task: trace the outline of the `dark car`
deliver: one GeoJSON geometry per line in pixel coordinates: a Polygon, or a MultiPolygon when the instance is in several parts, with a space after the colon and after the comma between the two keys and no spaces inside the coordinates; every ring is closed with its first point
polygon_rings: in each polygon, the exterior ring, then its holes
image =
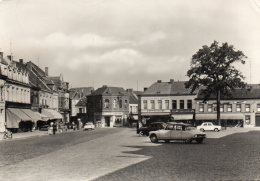
{"type": "Polygon", "coordinates": [[[166,129],[164,128],[168,125],[166,123],[162,122],[154,122],[150,124],[146,127],[141,127],[138,129],[137,130],[137,135],[138,133],[141,137],[142,136],[144,135],[149,136],[149,132],[152,131],[156,131],[162,129],[166,129]]]}

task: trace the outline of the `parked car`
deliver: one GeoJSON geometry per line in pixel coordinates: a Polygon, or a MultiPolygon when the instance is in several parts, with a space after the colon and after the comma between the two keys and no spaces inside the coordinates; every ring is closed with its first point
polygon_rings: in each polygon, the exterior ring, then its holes
{"type": "Polygon", "coordinates": [[[40,131],[48,131],[49,126],[50,125],[47,124],[43,125],[40,127],[39,128],[40,131]]]}
{"type": "Polygon", "coordinates": [[[95,128],[94,124],[92,122],[88,122],[84,125],[83,129],[84,131],[87,130],[94,130],[95,128]]]}
{"type": "Polygon", "coordinates": [[[184,141],[188,143],[190,143],[194,140],[198,143],[202,143],[205,138],[206,138],[206,134],[199,131],[194,127],[193,128],[190,124],[178,123],[168,123],[165,129],[158,130],[156,131],[152,131],[149,133],[149,137],[152,143],[155,143],[159,141],[160,140],[164,140],[165,142],[169,142],[172,140],[179,140],[184,141]]]}
{"type": "Polygon", "coordinates": [[[203,123],[199,126],[197,126],[197,129],[203,132],[206,131],[213,131],[217,132],[221,130],[221,126],[215,125],[213,123],[209,122],[205,122],[203,123]]]}
{"type": "Polygon", "coordinates": [[[139,136],[145,136],[143,135],[148,136],[149,136],[149,132],[151,131],[155,131],[160,129],[164,129],[165,128],[167,124],[163,122],[154,122],[150,124],[146,127],[141,127],[137,130],[137,134],[141,135],[139,136]]]}

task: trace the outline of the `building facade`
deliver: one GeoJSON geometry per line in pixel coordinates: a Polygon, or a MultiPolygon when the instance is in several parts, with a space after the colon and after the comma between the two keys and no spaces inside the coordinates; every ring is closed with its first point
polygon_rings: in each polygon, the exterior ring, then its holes
{"type": "Polygon", "coordinates": [[[169,82],[163,82],[159,80],[153,84],[148,88],[145,88],[143,93],[139,95],[139,120],[143,125],[148,124],[152,122],[159,121],[166,122],[173,121],[177,121],[190,123],[194,124],[195,106],[195,99],[197,94],[197,90],[191,95],[190,90],[185,88],[185,81],[179,81],[175,82],[172,78],[169,82]]]}
{"type": "MultiPolygon", "coordinates": [[[[221,103],[220,107],[221,117],[221,126],[232,126],[247,127],[251,127],[260,126],[260,89],[259,85],[250,85],[248,89],[237,89],[232,92],[230,96],[221,96],[221,103]]],[[[204,95],[200,92],[198,95],[198,98],[196,98],[196,116],[197,124],[200,124],[201,122],[208,121],[214,122],[217,124],[216,120],[217,120],[217,107],[216,103],[215,96],[212,95],[207,102],[203,102],[204,95]]]]}
{"type": "Polygon", "coordinates": [[[129,96],[127,92],[122,88],[118,87],[114,87],[102,86],[103,87],[99,88],[91,94],[92,95],[87,96],[87,110],[88,118],[89,120],[94,122],[97,126],[104,127],[109,127],[122,126],[126,124],[127,119],[129,112],[129,96]]]}

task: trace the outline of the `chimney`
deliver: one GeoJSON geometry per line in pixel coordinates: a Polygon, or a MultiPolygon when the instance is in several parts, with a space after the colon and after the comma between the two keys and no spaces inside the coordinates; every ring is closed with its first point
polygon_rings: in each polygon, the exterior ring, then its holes
{"type": "Polygon", "coordinates": [[[12,61],[12,55],[9,55],[7,56],[8,60],[12,61]]]}
{"type": "Polygon", "coordinates": [[[101,86],[105,88],[108,86],[106,85],[101,86]]]}
{"type": "Polygon", "coordinates": [[[157,80],[157,83],[161,83],[162,81],[161,80],[157,80]]]}
{"type": "Polygon", "coordinates": [[[149,88],[145,87],[144,87],[144,92],[149,88]]]}
{"type": "Polygon", "coordinates": [[[19,63],[23,64],[23,59],[19,59],[19,63]]]}
{"type": "Polygon", "coordinates": [[[174,79],[170,79],[170,83],[174,84],[172,83],[174,83],[174,79]]]}
{"type": "Polygon", "coordinates": [[[3,52],[0,52],[0,58],[3,58],[3,52]]]}
{"type": "Polygon", "coordinates": [[[45,73],[47,77],[48,75],[48,71],[49,73],[48,67],[45,67],[45,73]]]}

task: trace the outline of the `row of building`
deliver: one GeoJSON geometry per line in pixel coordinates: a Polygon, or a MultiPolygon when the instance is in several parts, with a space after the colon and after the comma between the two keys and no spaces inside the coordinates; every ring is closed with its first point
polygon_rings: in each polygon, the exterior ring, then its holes
{"type": "Polygon", "coordinates": [[[25,63],[22,59],[14,60],[12,56],[5,57],[1,51],[0,53],[0,132],[3,132],[6,128],[11,130],[14,132],[21,130],[22,131],[26,131],[34,129],[42,125],[47,124],[51,121],[64,122],[62,123],[68,122],[70,117],[69,96],[69,84],[63,81],[62,75],[56,76],[49,76],[47,66],[44,71],[32,62],[30,61],[25,63]]]}
{"type": "MultiPolygon", "coordinates": [[[[217,111],[216,96],[211,96],[207,102],[204,102],[204,95],[200,89],[190,94],[190,90],[185,88],[185,81],[175,81],[172,79],[168,82],[163,82],[159,80],[151,85],[149,88],[144,88],[143,92],[136,92],[131,89],[125,90],[119,87],[113,87],[103,86],[95,90],[93,89],[89,91],[89,94],[84,97],[85,110],[87,121],[91,121],[102,127],[110,127],[128,125],[139,120],[139,123],[146,124],[157,121],[162,121],[166,122],[170,121],[190,123],[196,126],[206,121],[215,122],[217,125],[217,111]]],[[[221,116],[221,122],[222,126],[253,127],[260,126],[260,85],[254,84],[256,85],[249,85],[244,89],[237,89],[232,92],[230,96],[222,95],[220,108],[221,116]]]]}

